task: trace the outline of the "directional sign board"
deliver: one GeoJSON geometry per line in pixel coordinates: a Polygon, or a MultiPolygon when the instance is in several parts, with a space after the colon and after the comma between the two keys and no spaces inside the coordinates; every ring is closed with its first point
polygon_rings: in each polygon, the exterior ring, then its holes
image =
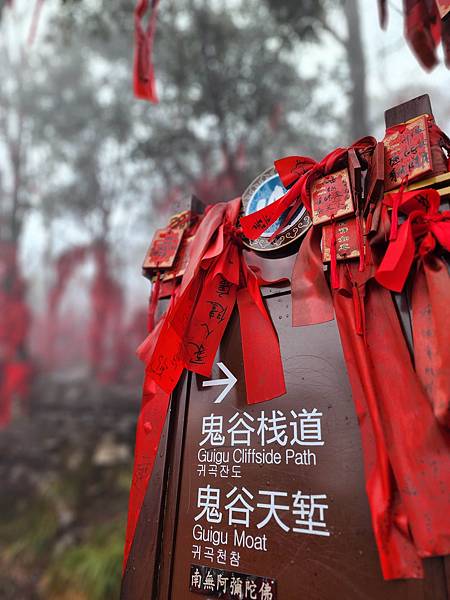
{"type": "Polygon", "coordinates": [[[220,386],[224,386],[222,391],[214,401],[214,403],[220,404],[229,392],[233,387],[237,381],[236,378],[222,362],[218,362],[217,365],[225,375],[227,377],[224,379],[220,379],[208,380],[203,382],[203,387],[220,386]]]}
{"type": "MultiPolygon", "coordinates": [[[[290,297],[286,295],[267,299],[280,339],[287,382],[287,395],[272,401],[248,406],[245,401],[245,383],[240,346],[238,319],[234,317],[221,349],[218,366],[214,368],[213,379],[222,371],[238,378],[218,405],[216,385],[202,385],[192,377],[186,424],[173,568],[171,578],[173,600],[194,599],[203,596],[239,599],[328,600],[355,598],[393,600],[423,600],[427,583],[420,581],[385,582],[382,578],[365,491],[360,436],[338,334],[334,322],[312,327],[292,329],[290,318],[290,297]],[[228,592],[219,595],[218,585],[227,585],[228,592]]],[[[230,384],[222,380],[226,390],[230,384]]]]}

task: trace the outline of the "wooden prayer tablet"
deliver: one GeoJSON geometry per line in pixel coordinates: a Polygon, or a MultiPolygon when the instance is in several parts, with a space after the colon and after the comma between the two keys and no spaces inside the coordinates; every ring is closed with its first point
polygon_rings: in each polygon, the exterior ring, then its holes
{"type": "Polygon", "coordinates": [[[158,229],[155,233],[154,237],[145,257],[143,265],[143,269],[163,269],[172,267],[174,263],[176,256],[183,234],[184,229],[180,228],[174,229],[168,227],[163,229],[158,229]]]}
{"type": "MultiPolygon", "coordinates": [[[[336,256],[337,260],[344,260],[360,257],[358,242],[358,233],[355,216],[354,218],[345,219],[336,223],[336,256]]],[[[332,224],[328,224],[323,227],[322,234],[322,246],[323,262],[331,262],[331,252],[332,224]]]]}
{"type": "Polygon", "coordinates": [[[187,266],[189,259],[189,248],[194,236],[189,236],[185,235],[182,240],[173,265],[170,269],[166,271],[163,277],[163,281],[169,281],[176,278],[183,276],[187,266]]]}
{"type": "Polygon", "coordinates": [[[385,157],[385,192],[400,187],[403,180],[408,177],[408,181],[424,177],[432,172],[431,148],[427,120],[427,115],[423,115],[396,127],[384,137],[385,157]]]}
{"type": "MultiPolygon", "coordinates": [[[[294,214],[292,218],[285,228],[270,242],[271,237],[281,224],[286,215],[286,212],[282,214],[280,218],[267,229],[263,232],[261,236],[255,240],[250,240],[244,237],[243,240],[244,245],[251,249],[259,251],[272,251],[281,248],[290,244],[306,233],[311,224],[311,219],[303,205],[301,205],[294,214]]],[[[249,215],[271,204],[283,196],[287,192],[274,166],[270,167],[258,176],[247,188],[242,195],[243,215],[249,215]]]]}
{"type": "Polygon", "coordinates": [[[346,168],[316,180],[313,185],[311,191],[312,217],[313,224],[316,225],[331,222],[333,218],[338,219],[354,213],[354,206],[348,170],[346,168]]]}

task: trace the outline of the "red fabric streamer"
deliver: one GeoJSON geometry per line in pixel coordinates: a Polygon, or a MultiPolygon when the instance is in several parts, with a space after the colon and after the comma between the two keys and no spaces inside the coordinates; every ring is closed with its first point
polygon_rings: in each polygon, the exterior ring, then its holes
{"type": "Polygon", "coordinates": [[[385,578],[423,577],[417,558],[449,554],[450,549],[450,524],[445,515],[450,473],[450,457],[448,453],[448,436],[435,420],[430,404],[413,369],[393,302],[388,291],[372,283],[366,284],[354,265],[348,264],[351,274],[346,286],[334,295],[335,309],[355,401],[360,420],[364,446],[369,499],[371,506],[375,532],[385,578]],[[356,281],[366,297],[366,321],[367,345],[358,334],[350,292],[351,280],[356,281]],[[375,436],[378,455],[375,477],[384,480],[384,486],[376,486],[369,477],[373,464],[373,450],[368,449],[367,437],[375,436]],[[365,404],[370,416],[372,434],[366,430],[370,426],[360,417],[365,404]],[[384,515],[377,526],[376,515],[384,515]]]}
{"type": "Polygon", "coordinates": [[[446,16],[448,17],[442,21],[441,31],[442,37],[442,43],[444,55],[445,64],[448,69],[450,69],[450,17],[446,16]]]}
{"type": "Polygon", "coordinates": [[[436,66],[438,62],[436,51],[437,46],[440,40],[440,20],[438,11],[435,2],[427,2],[427,0],[403,0],[404,7],[405,29],[405,36],[418,60],[426,70],[430,70],[436,66]]]}
{"type": "Polygon", "coordinates": [[[89,353],[90,363],[96,377],[101,381],[108,382],[117,380],[121,366],[120,361],[120,347],[122,335],[123,296],[121,287],[111,275],[108,262],[108,248],[105,242],[100,241],[93,245],[92,251],[96,269],[95,276],[90,288],[91,314],[88,333],[89,341],[89,353]]]}
{"type": "Polygon", "coordinates": [[[143,389],[143,395],[141,411],[137,423],[134,464],[129,503],[123,569],[125,569],[135,533],[138,520],[152,472],[169,406],[169,395],[158,387],[148,374],[146,374],[143,389]]]}
{"type": "Polygon", "coordinates": [[[385,579],[407,578],[412,577],[417,578],[424,577],[421,562],[411,540],[407,534],[406,513],[398,491],[387,449],[386,437],[383,428],[383,421],[378,401],[374,378],[373,367],[364,339],[357,334],[358,325],[356,321],[352,295],[349,291],[342,290],[334,295],[334,306],[349,377],[352,389],[352,396],[358,418],[362,441],[367,494],[371,511],[373,531],[378,548],[382,571],[385,579]]]}
{"type": "Polygon", "coordinates": [[[412,286],[412,313],[415,368],[424,389],[432,404],[435,417],[442,426],[450,430],[450,346],[448,338],[448,325],[450,317],[450,281],[447,264],[440,258],[430,253],[421,258],[412,286]]]}
{"type": "Polygon", "coordinates": [[[331,278],[330,276],[331,281],[331,285],[332,289],[337,289],[339,285],[337,274],[337,262],[336,239],[336,221],[332,218],[332,230],[330,246],[331,261],[330,264],[331,278]]]}
{"type": "MultiPolygon", "coordinates": [[[[143,386],[143,395],[140,413],[137,424],[133,474],[130,492],[128,515],[123,567],[125,569],[132,544],[138,520],[152,472],[169,406],[170,395],[159,388],[152,379],[149,373],[146,373],[143,386]]],[[[142,361],[147,362],[153,353],[167,313],[166,312],[152,329],[147,337],[137,350],[137,354],[142,361]]],[[[179,294],[178,284],[174,289],[167,312],[171,310],[179,294]]],[[[149,304],[149,313],[151,309],[149,304]]]]}
{"type": "Polygon", "coordinates": [[[153,103],[158,103],[154,73],[154,68],[152,58],[152,53],[158,12],[159,0],[152,0],[151,5],[151,11],[146,30],[143,26],[142,21],[148,10],[149,4],[149,0],[138,0],[134,13],[135,29],[134,79],[134,93],[137,98],[147,100],[153,103]]]}
{"type": "Polygon", "coordinates": [[[321,248],[321,228],[311,227],[307,233],[299,249],[294,266],[291,281],[292,309],[292,323],[293,327],[310,325],[329,321],[334,319],[332,299],[324,273],[321,248]]]}
{"type": "Polygon", "coordinates": [[[13,412],[13,402],[19,400],[23,409],[29,394],[33,370],[33,366],[28,356],[27,345],[31,322],[31,316],[25,298],[26,287],[20,273],[20,269],[17,258],[17,248],[14,243],[0,242],[0,429],[9,425],[13,412]]]}

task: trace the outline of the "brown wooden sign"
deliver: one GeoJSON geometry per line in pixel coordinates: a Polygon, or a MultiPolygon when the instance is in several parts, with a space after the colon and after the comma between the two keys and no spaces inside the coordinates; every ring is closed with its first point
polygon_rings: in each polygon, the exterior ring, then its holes
{"type": "MultiPolygon", "coordinates": [[[[286,377],[287,395],[269,402],[250,406],[246,404],[238,316],[234,312],[217,357],[238,380],[220,403],[216,403],[223,386],[203,386],[204,379],[190,376],[186,388],[178,391],[170,417],[169,446],[165,437],[163,449],[151,481],[124,579],[122,600],[186,600],[199,598],[198,594],[190,590],[191,565],[277,580],[277,598],[285,600],[334,600],[338,598],[378,600],[444,600],[447,596],[443,562],[440,558],[425,561],[427,579],[389,582],[383,580],[373,535],[365,488],[359,430],[339,339],[335,323],[292,329],[289,294],[280,290],[266,300],[280,339],[286,377]],[[165,484],[160,478],[166,472],[165,484]]],[[[211,379],[224,379],[223,371],[215,365],[211,379]]]]}

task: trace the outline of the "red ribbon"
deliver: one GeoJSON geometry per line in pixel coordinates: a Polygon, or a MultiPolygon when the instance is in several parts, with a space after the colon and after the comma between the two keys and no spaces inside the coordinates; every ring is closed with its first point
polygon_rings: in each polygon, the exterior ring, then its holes
{"type": "Polygon", "coordinates": [[[440,40],[440,20],[438,10],[435,2],[430,2],[426,0],[403,0],[405,17],[405,35],[413,51],[423,67],[429,70],[433,68],[438,62],[436,52],[436,48],[440,40]]]}
{"type": "Polygon", "coordinates": [[[367,494],[371,511],[373,531],[378,548],[382,571],[385,579],[423,577],[421,562],[412,542],[407,533],[407,521],[405,509],[399,495],[387,449],[386,437],[383,428],[383,422],[378,399],[373,366],[364,339],[357,334],[357,326],[352,296],[349,292],[344,292],[334,293],[334,306],[349,377],[352,389],[352,396],[358,418],[362,440],[367,494]]]}
{"type": "Polygon", "coordinates": [[[152,474],[161,436],[168,410],[170,396],[156,385],[147,373],[144,381],[141,411],[138,420],[136,434],[135,454],[133,472],[129,501],[127,528],[124,552],[124,559],[123,568],[125,569],[135,533],[140,513],[145,497],[148,485],[152,474]]]}
{"type": "Polygon", "coordinates": [[[293,327],[310,325],[329,321],[334,319],[332,299],[324,273],[322,255],[320,244],[321,240],[321,228],[311,227],[307,233],[301,245],[297,255],[292,274],[291,283],[292,305],[292,323],[293,327]]]}
{"type": "Polygon", "coordinates": [[[446,509],[450,472],[450,458],[448,452],[448,434],[437,424],[428,399],[413,368],[393,303],[388,291],[371,283],[366,283],[354,264],[348,264],[349,278],[334,295],[335,310],[363,439],[367,487],[373,523],[384,575],[386,579],[424,576],[418,558],[449,554],[450,548],[450,524],[446,515],[446,509]],[[352,281],[356,281],[365,299],[367,345],[358,334],[351,290],[352,281]]]}
{"type": "Polygon", "coordinates": [[[137,98],[147,100],[154,103],[158,103],[152,58],[152,54],[156,25],[157,15],[159,0],[152,0],[151,5],[151,11],[146,30],[143,26],[142,21],[148,10],[149,0],[138,0],[134,13],[135,31],[135,40],[134,71],[133,75],[134,81],[134,93],[137,98]]]}

